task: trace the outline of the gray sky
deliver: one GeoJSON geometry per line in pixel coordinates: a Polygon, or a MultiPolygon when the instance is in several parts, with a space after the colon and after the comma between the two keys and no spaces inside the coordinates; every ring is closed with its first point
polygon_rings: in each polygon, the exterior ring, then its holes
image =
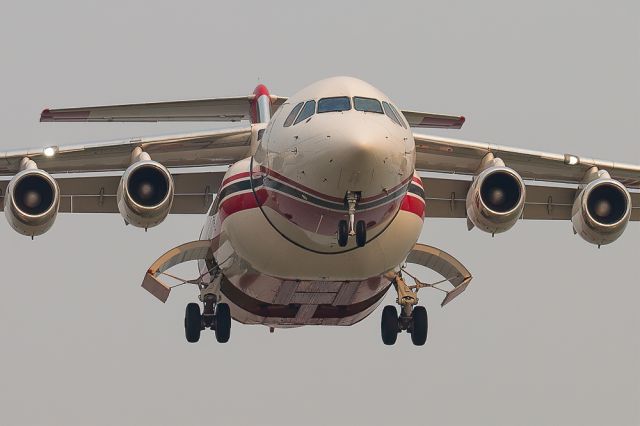
{"type": "MultiPolygon", "coordinates": [[[[426,347],[416,348],[404,334],[392,348],[382,345],[379,334],[380,309],[356,327],[279,330],[271,336],[265,327],[233,325],[230,344],[220,345],[207,332],[196,346],[185,343],[182,323],[185,304],[197,297],[194,288],[180,288],[164,306],[139,287],[145,270],[163,251],[198,236],[204,217],[171,217],[148,233],[124,226],[120,216],[60,216],[51,232],[32,241],[14,232],[0,219],[4,263],[0,309],[0,424],[23,425],[317,424],[558,425],[640,425],[640,330],[638,246],[640,227],[634,222],[619,241],[600,250],[572,235],[570,223],[526,222],[495,238],[477,231],[467,232],[464,221],[427,220],[420,241],[441,247],[459,258],[476,277],[466,294],[441,310],[439,293],[420,293],[430,312],[430,334],[426,347]]],[[[297,2],[4,2],[0,3],[0,150],[206,128],[194,125],[37,123],[41,108],[249,94],[259,80],[283,97],[318,79],[334,75],[353,75],[376,85],[405,109],[464,114],[468,119],[463,130],[440,132],[455,137],[636,163],[640,163],[640,5],[637,1],[437,2],[317,2],[313,5],[297,2]]]]}

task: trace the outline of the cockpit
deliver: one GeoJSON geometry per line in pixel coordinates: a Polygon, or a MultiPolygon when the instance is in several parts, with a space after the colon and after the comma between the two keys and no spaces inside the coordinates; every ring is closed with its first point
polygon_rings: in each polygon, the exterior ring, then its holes
{"type": "Polygon", "coordinates": [[[390,103],[384,101],[380,102],[378,99],[356,96],[350,98],[346,96],[320,98],[317,102],[314,100],[309,100],[301,102],[295,105],[284,122],[283,127],[289,127],[309,119],[315,114],[350,111],[353,105],[354,110],[366,113],[384,114],[395,124],[407,129],[407,125],[403,118],[396,108],[390,103]]]}

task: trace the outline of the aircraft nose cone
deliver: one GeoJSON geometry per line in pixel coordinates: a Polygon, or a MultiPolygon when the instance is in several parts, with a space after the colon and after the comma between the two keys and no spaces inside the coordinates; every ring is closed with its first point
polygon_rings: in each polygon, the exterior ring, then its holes
{"type": "Polygon", "coordinates": [[[366,196],[376,195],[386,189],[390,189],[400,183],[406,164],[403,164],[404,156],[404,146],[400,143],[394,143],[385,129],[369,125],[370,126],[354,126],[343,129],[332,137],[337,153],[336,157],[340,168],[340,176],[337,189],[344,194],[348,191],[361,191],[366,196]]]}

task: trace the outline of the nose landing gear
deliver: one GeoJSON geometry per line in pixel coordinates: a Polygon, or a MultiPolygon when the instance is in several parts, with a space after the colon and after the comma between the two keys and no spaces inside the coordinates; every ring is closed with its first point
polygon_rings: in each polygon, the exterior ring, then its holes
{"type": "Polygon", "coordinates": [[[401,306],[401,314],[398,317],[396,307],[392,305],[388,305],[383,309],[381,323],[381,334],[384,345],[392,345],[396,342],[398,334],[402,331],[406,331],[411,334],[412,343],[417,346],[421,346],[426,343],[428,330],[428,318],[426,308],[422,306],[416,306],[418,302],[417,292],[418,288],[412,289],[405,282],[399,274],[394,278],[393,283],[398,295],[396,302],[401,306]]]}
{"type": "Polygon", "coordinates": [[[348,208],[349,221],[343,220],[339,221],[338,228],[338,243],[340,247],[346,246],[348,241],[348,236],[356,236],[356,243],[358,247],[363,247],[366,243],[366,223],[362,220],[355,222],[355,216],[356,206],[361,194],[349,191],[345,197],[348,208]]]}

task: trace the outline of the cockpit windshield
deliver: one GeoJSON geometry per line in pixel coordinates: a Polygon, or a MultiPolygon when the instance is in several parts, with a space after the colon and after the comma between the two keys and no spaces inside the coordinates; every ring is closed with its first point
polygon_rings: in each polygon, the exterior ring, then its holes
{"type": "Polygon", "coordinates": [[[350,101],[348,97],[331,97],[327,98],[323,98],[318,101],[318,106],[317,111],[318,113],[346,111],[351,109],[350,101]]]}
{"type": "Polygon", "coordinates": [[[294,125],[302,121],[307,119],[313,115],[314,115],[315,111],[316,102],[312,100],[306,102],[300,113],[300,114],[297,118],[294,123],[294,125]]]}
{"type": "Polygon", "coordinates": [[[359,111],[368,112],[372,112],[376,113],[383,114],[383,109],[379,101],[375,99],[371,98],[359,97],[354,97],[353,100],[354,104],[354,108],[359,111]]]}

